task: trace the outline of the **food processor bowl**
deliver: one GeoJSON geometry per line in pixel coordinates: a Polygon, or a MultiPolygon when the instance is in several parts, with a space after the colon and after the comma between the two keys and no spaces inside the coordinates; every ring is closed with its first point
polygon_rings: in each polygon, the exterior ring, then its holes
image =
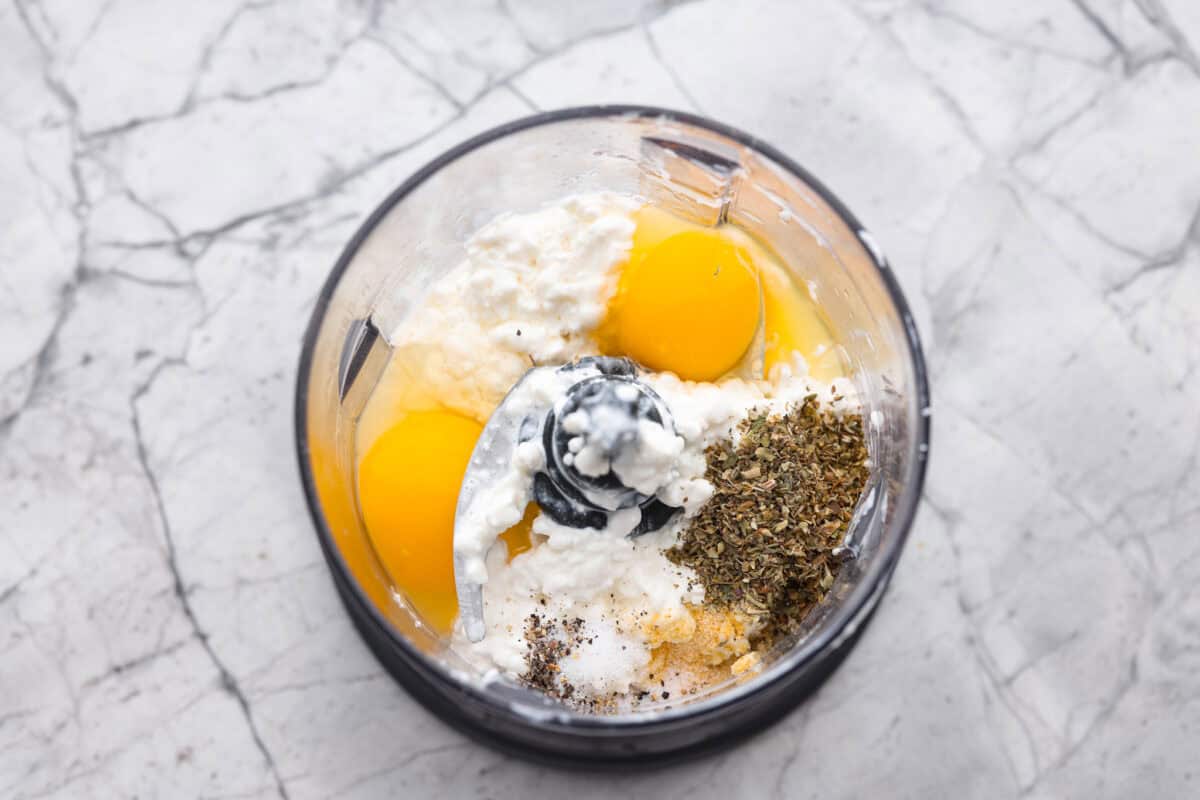
{"type": "Polygon", "coordinates": [[[488,131],[447,151],[403,183],[372,213],[343,251],[317,300],[303,344],[298,373],[295,423],[301,478],[317,533],[341,597],[355,624],[384,667],[418,700],[445,721],[493,747],[537,759],[577,764],[660,763],[726,745],[779,719],[821,684],[851,650],[885,591],[913,522],[929,452],[929,400],[924,363],[914,323],[891,269],[871,236],[824,186],[787,156],[752,136],[692,114],[639,106],[598,106],[569,109],[528,117],[488,131]],[[603,716],[577,711],[509,681],[483,679],[448,649],[448,642],[410,608],[373,551],[355,497],[355,425],[390,356],[388,338],[431,284],[462,261],[464,241],[499,213],[531,211],[569,195],[606,190],[630,194],[701,225],[736,225],[773,251],[799,284],[810,287],[861,397],[872,473],[844,543],[847,560],[824,602],[807,617],[800,631],[775,645],[756,674],[681,701],[603,716]]]}

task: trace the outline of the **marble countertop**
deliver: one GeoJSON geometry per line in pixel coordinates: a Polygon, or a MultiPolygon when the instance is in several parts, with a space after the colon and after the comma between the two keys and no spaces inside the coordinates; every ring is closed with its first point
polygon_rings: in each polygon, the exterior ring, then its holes
{"type": "Polygon", "coordinates": [[[611,797],[1182,797],[1200,794],[1200,80],[1200,5],[1192,0],[863,0],[859,2],[442,2],[6,0],[0,10],[0,797],[611,797]],[[728,754],[662,772],[598,777],[537,768],[469,743],[418,707],[378,668],[340,606],[312,532],[297,479],[291,433],[294,363],[312,301],[342,245],[373,206],[418,166],[464,137],[535,110],[595,102],[642,102],[694,110],[761,135],[812,169],[856,211],[886,249],[914,308],[932,367],[935,433],[926,500],[891,591],[859,648],[821,692],[781,724],[728,754]]]}

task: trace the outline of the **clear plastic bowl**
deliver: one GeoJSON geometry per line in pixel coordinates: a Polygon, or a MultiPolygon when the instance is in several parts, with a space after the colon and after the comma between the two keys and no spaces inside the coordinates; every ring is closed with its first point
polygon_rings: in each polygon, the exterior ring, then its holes
{"type": "Polygon", "coordinates": [[[319,538],[339,591],[357,627],[382,663],[411,694],[446,721],[496,747],[543,759],[592,764],[660,761],[705,751],[760,729],[783,715],[820,684],[849,652],[884,593],[914,519],[927,459],[930,423],[925,368],[915,326],[893,274],[872,238],[834,196],[794,161],[752,136],[694,115],[647,107],[605,106],[570,109],[529,117],[489,131],[453,148],[413,175],[378,207],[350,241],[321,292],[303,343],[297,384],[296,433],[302,481],[319,538]],[[604,190],[633,194],[702,224],[736,224],[772,248],[796,279],[812,286],[863,398],[873,474],[846,541],[857,556],[843,568],[824,603],[809,616],[801,632],[776,646],[756,677],[684,703],[615,715],[576,713],[527,689],[499,682],[482,685],[450,658],[443,640],[409,611],[376,557],[361,522],[354,490],[354,426],[391,350],[382,332],[394,330],[427,286],[462,260],[464,242],[476,229],[502,212],[528,212],[567,195],[604,190]]]}

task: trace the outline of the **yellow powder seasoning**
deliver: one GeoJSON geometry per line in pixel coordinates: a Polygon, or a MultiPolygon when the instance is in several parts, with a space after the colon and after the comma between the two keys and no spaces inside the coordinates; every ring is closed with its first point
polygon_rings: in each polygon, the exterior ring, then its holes
{"type": "Polygon", "coordinates": [[[730,665],[730,671],[733,676],[741,676],[746,675],[759,667],[762,661],[761,653],[757,651],[752,651],[740,657],[730,665]]]}
{"type": "Polygon", "coordinates": [[[689,610],[694,622],[694,631],[690,637],[677,641],[664,641],[653,649],[647,671],[647,681],[653,699],[660,699],[658,690],[667,685],[685,685],[687,693],[692,694],[707,686],[726,680],[731,676],[731,664],[750,654],[750,619],[733,610],[703,606],[690,606],[689,610]]]}

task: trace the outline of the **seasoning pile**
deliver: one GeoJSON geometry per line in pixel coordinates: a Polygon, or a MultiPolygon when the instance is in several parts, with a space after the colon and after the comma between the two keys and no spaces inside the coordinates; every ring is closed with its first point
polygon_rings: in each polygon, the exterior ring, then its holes
{"type": "MultiPolygon", "coordinates": [[[[805,617],[827,596],[842,563],[838,553],[868,478],[868,456],[861,413],[836,408],[843,397],[832,393],[832,403],[823,405],[814,393],[787,407],[754,410],[739,423],[735,434],[707,447],[705,479],[713,486],[713,495],[683,527],[674,546],[663,552],[671,562],[690,571],[704,591],[704,602],[688,606],[688,614],[669,630],[659,629],[643,679],[629,698],[633,705],[695,695],[707,687],[753,671],[774,642],[798,631],[805,617]]],[[[562,672],[565,663],[602,634],[589,632],[582,619],[534,613],[525,622],[526,655],[522,683],[579,709],[595,713],[615,710],[620,704],[617,692],[602,698],[577,690],[562,672]]]]}
{"type": "Polygon", "coordinates": [[[526,619],[525,634],[528,652],[526,657],[527,669],[520,677],[523,683],[556,699],[567,701],[574,699],[575,687],[561,677],[560,661],[571,654],[574,649],[583,639],[581,634],[584,621],[578,618],[556,621],[535,612],[526,619]]]}
{"type": "Polygon", "coordinates": [[[707,477],[716,491],[684,530],[677,545],[666,553],[672,562],[693,569],[705,589],[705,604],[744,615],[750,620],[751,640],[756,650],[766,649],[779,638],[795,632],[806,615],[824,598],[834,581],[840,563],[834,552],[841,544],[868,476],[867,453],[861,414],[837,413],[821,405],[814,393],[783,414],[754,412],[742,423],[739,441],[725,440],[707,449],[707,477]]]}

